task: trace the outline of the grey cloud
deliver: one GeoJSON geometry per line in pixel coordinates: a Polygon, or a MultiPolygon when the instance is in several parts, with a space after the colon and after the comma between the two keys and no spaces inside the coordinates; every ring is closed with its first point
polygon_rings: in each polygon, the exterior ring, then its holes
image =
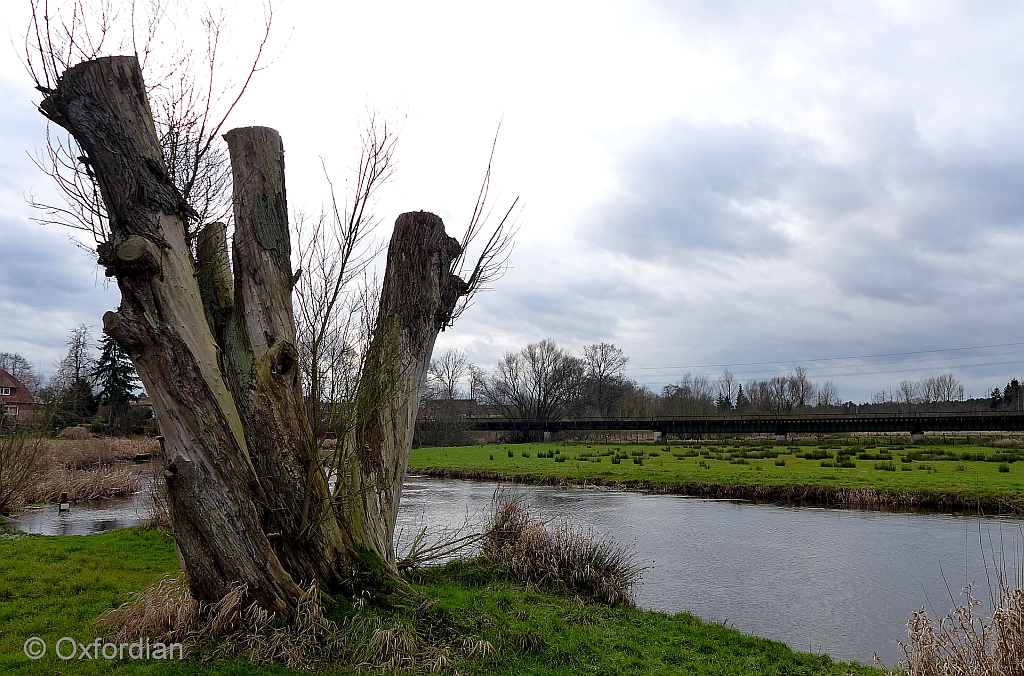
{"type": "Polygon", "coordinates": [[[992,153],[968,146],[936,151],[925,145],[905,113],[879,116],[854,141],[859,146],[856,160],[832,161],[810,140],[763,125],[702,125],[681,121],[650,130],[648,137],[620,165],[622,192],[596,207],[586,227],[596,245],[643,260],[691,264],[699,258],[793,260],[823,273],[844,293],[914,304],[938,302],[951,286],[964,284],[987,272],[983,266],[993,257],[992,236],[1024,235],[1024,144],[1008,129],[1004,146],[992,153]]]}
{"type": "Polygon", "coordinates": [[[777,201],[801,164],[804,147],[754,125],[734,127],[716,125],[704,127],[678,122],[652,132],[647,142],[622,162],[622,192],[598,208],[593,217],[593,240],[599,244],[643,258],[673,257],[685,250],[717,250],[755,256],[779,256],[789,248],[788,238],[762,209],[763,205],[777,201]]]}

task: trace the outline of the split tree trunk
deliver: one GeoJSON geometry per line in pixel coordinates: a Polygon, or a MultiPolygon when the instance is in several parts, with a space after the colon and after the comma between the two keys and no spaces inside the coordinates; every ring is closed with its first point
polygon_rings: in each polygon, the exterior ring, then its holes
{"type": "Polygon", "coordinates": [[[328,589],[340,589],[353,580],[377,580],[394,572],[393,533],[423,379],[436,337],[466,286],[450,269],[460,245],[446,234],[440,218],[421,211],[398,218],[389,250],[377,324],[359,386],[357,425],[347,444],[338,500],[332,500],[303,405],[292,310],[293,282],[281,138],[274,130],[258,127],[233,130],[227,134],[234,183],[235,229],[230,256],[225,226],[213,223],[200,230],[194,259],[185,232],[190,210],[168,178],[136,57],[106,57],[69,68],[39,107],[42,113],[74,135],[99,185],[109,214],[111,237],[97,249],[107,274],[116,277],[123,298],[118,311],[104,315],[104,328],[130,355],[154,403],[168,458],[165,475],[178,554],[195,596],[206,603],[220,600],[234,585],[246,584],[251,601],[286,616],[294,612],[303,585],[315,580],[328,589]]]}

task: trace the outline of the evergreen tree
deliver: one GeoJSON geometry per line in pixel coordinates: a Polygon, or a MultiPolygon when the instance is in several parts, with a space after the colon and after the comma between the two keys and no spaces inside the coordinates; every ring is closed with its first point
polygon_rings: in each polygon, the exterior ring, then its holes
{"type": "Polygon", "coordinates": [[[997,410],[1003,402],[1002,394],[999,388],[993,388],[990,394],[990,408],[993,410],[997,410]]]}
{"type": "Polygon", "coordinates": [[[93,371],[95,382],[99,389],[99,404],[111,406],[109,424],[116,429],[124,427],[128,418],[129,402],[137,398],[136,392],[140,389],[138,377],[130,358],[110,336],[104,336],[101,345],[101,354],[93,371]]]}
{"type": "Polygon", "coordinates": [[[744,412],[748,408],[749,404],[749,400],[746,394],[744,393],[742,385],[740,385],[737,392],[735,408],[738,412],[744,412]]]}

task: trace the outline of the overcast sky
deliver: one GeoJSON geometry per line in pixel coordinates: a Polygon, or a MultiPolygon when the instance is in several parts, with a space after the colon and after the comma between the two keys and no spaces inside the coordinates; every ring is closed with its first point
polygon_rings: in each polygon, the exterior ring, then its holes
{"type": "MultiPolygon", "coordinates": [[[[467,224],[498,120],[502,121],[493,182],[499,207],[521,197],[520,231],[507,274],[438,340],[438,349],[465,348],[474,362],[492,368],[501,353],[547,337],[577,352],[586,344],[612,341],[630,356],[628,375],[657,389],[688,371],[717,375],[726,365],[742,380],[766,377],[803,365],[815,381],[833,380],[843,398],[861,402],[882,389],[951,370],[976,397],[1024,372],[1024,109],[1024,5],[1020,2],[607,2],[425,3],[283,1],[274,13],[270,67],[258,74],[229,126],[267,125],[283,133],[290,205],[318,211],[328,192],[320,160],[340,179],[356,160],[358,123],[370,106],[401,122],[398,171],[378,205],[381,239],[402,210],[433,210],[457,236],[467,224]]],[[[69,330],[81,322],[95,327],[120,298],[88,254],[69,241],[67,230],[33,224],[27,195],[53,196],[53,188],[28,158],[45,144],[46,125],[34,107],[39,97],[8,44],[0,61],[0,350],[21,353],[45,373],[52,372],[69,330]]],[[[240,55],[252,52],[261,4],[237,2],[229,46],[240,55]]],[[[1,20],[16,46],[27,22],[26,3],[11,3],[1,20]]]]}

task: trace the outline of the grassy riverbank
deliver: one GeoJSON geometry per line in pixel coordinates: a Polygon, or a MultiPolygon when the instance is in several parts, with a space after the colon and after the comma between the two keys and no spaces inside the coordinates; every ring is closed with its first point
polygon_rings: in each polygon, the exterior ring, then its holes
{"type": "Polygon", "coordinates": [[[480,446],[414,449],[410,459],[410,471],[442,476],[485,479],[510,479],[533,483],[586,483],[701,496],[797,501],[839,506],[909,508],[920,507],[1024,513],[1024,464],[1021,446],[981,446],[962,444],[899,445],[866,439],[847,438],[819,445],[781,446],[754,442],[704,445],[694,443],[669,445],[576,443],[496,444],[480,446]]]}
{"type": "MultiPolygon", "coordinates": [[[[423,593],[439,602],[421,615],[355,609],[343,603],[329,613],[336,620],[377,612],[384,625],[409,627],[419,638],[451,645],[445,672],[468,674],[832,674],[882,674],[878,670],[854,664],[834,664],[828,657],[794,652],[783,644],[747,636],[719,625],[704,623],[688,614],[668,615],[623,607],[583,604],[577,599],[528,589],[503,579],[482,563],[460,563],[422,573],[413,582],[423,593]],[[463,644],[461,637],[469,636],[476,642],[463,644]]],[[[99,614],[130,599],[131,594],[179,569],[170,537],[158,530],[127,529],[89,537],[0,537],[0,672],[23,674],[284,674],[301,673],[237,659],[202,663],[187,659],[182,662],[81,660],[62,662],[54,656],[55,641],[67,635],[84,643],[102,634],[95,621],[99,614]],[[45,640],[49,648],[44,658],[31,662],[23,653],[24,642],[35,635],[45,640]]],[[[327,673],[355,673],[342,668],[327,673]]]]}

